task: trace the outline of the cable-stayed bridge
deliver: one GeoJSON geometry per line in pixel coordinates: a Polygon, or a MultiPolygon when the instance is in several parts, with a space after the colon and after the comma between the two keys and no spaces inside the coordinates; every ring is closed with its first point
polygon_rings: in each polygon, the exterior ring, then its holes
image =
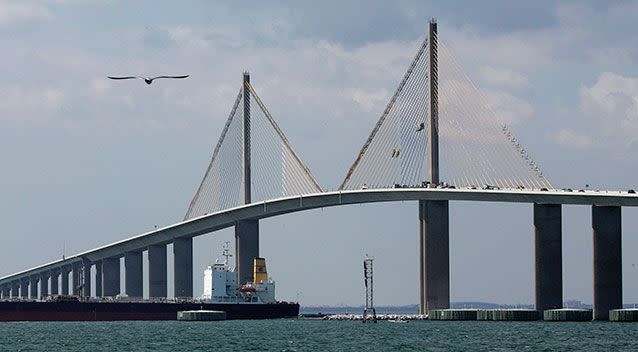
{"type": "Polygon", "coordinates": [[[146,282],[150,298],[168,297],[167,244],[173,244],[174,297],[193,297],[193,237],[230,227],[235,227],[236,270],[241,284],[250,280],[253,259],[259,256],[259,219],[316,208],[361,203],[414,200],[419,202],[420,306],[422,312],[449,307],[449,201],[521,202],[534,204],[536,309],[543,310],[562,307],[562,204],[592,205],[592,223],[594,250],[594,319],[607,319],[609,309],[622,308],[621,206],[638,206],[638,196],[627,192],[578,192],[554,189],[546,176],[507,126],[503,125],[438,36],[436,23],[431,22],[428,34],[368,138],[348,169],[338,191],[324,192],[310,170],[293,148],[245,73],[239,90],[203,178],[181,222],[0,278],[1,297],[35,298],[55,294],[108,297],[124,293],[130,297],[142,297],[144,282],[142,252],[148,251],[146,282]],[[120,258],[124,258],[124,292],[120,292],[120,258]]]}

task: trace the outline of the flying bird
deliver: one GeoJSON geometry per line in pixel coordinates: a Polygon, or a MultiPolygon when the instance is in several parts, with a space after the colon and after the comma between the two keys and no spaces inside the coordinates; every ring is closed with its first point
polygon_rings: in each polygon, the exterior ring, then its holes
{"type": "Polygon", "coordinates": [[[183,79],[189,77],[189,75],[183,75],[179,76],[160,76],[152,77],[132,76],[106,76],[110,79],[116,80],[135,79],[140,79],[144,80],[145,83],[149,85],[156,79],[166,78],[171,79],[183,79]]]}

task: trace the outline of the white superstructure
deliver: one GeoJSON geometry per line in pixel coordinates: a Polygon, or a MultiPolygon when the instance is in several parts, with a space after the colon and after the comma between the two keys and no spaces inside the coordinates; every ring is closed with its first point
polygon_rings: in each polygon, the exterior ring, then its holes
{"type": "Polygon", "coordinates": [[[215,264],[207,266],[204,272],[204,292],[200,299],[215,303],[275,303],[275,282],[267,276],[264,258],[255,258],[255,277],[259,279],[259,282],[250,282],[238,288],[237,279],[237,275],[235,271],[231,270],[228,264],[230,255],[228,243],[224,247],[223,258],[216,260],[215,264]]]}
{"type": "Polygon", "coordinates": [[[227,264],[222,262],[216,262],[215,264],[206,268],[204,272],[204,292],[202,298],[210,300],[221,300],[225,297],[232,296],[237,294],[237,276],[235,272],[228,270],[227,264]]]}

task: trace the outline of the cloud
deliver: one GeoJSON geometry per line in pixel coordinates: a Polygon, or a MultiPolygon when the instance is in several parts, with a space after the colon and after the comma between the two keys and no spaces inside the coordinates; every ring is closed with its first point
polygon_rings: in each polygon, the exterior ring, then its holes
{"type": "Polygon", "coordinates": [[[348,93],[353,101],[360,107],[362,111],[369,112],[378,113],[382,108],[383,104],[387,103],[389,92],[383,89],[379,90],[353,89],[349,89],[348,93]]]}
{"type": "Polygon", "coordinates": [[[492,109],[503,123],[510,124],[516,124],[533,116],[535,110],[533,106],[525,100],[504,91],[498,91],[489,90],[484,91],[486,98],[492,109]]]}
{"type": "Polygon", "coordinates": [[[11,121],[20,123],[31,122],[37,122],[50,119],[61,109],[67,100],[67,93],[58,88],[52,87],[29,87],[20,85],[18,86],[0,87],[0,120],[11,121]]]}
{"type": "Polygon", "coordinates": [[[555,35],[551,38],[547,38],[542,32],[503,33],[483,35],[471,29],[452,29],[441,35],[441,42],[458,60],[471,66],[482,65],[489,65],[494,67],[495,63],[504,63],[508,66],[520,70],[527,70],[545,65],[552,62],[551,44],[558,40],[559,36],[555,35]]]}
{"type": "Polygon", "coordinates": [[[53,18],[53,15],[46,6],[43,6],[42,4],[25,1],[11,0],[0,0],[0,28],[7,27],[26,22],[31,22],[49,20],[53,18]]]}
{"type": "Polygon", "coordinates": [[[626,146],[634,145],[638,140],[638,78],[627,77],[611,72],[605,72],[600,75],[595,83],[590,87],[582,86],[580,90],[581,103],[580,108],[583,114],[588,117],[597,121],[600,129],[605,135],[612,137],[620,137],[626,146]]]}
{"type": "Polygon", "coordinates": [[[527,87],[529,83],[526,76],[518,72],[505,68],[497,68],[490,66],[485,66],[480,71],[482,78],[488,85],[505,88],[518,89],[527,87]]]}
{"type": "Polygon", "coordinates": [[[592,139],[588,136],[582,135],[570,129],[564,128],[554,135],[553,138],[556,143],[560,145],[574,148],[579,149],[590,149],[593,145],[592,139]]]}

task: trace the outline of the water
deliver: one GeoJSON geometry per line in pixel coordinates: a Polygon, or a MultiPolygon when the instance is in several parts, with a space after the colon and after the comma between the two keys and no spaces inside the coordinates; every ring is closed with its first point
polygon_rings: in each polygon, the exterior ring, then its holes
{"type": "Polygon", "coordinates": [[[415,321],[405,324],[382,322],[371,324],[349,321],[331,321],[287,319],[267,321],[179,322],[75,322],[0,323],[0,351],[350,351],[557,351],[638,351],[638,324],[601,322],[581,323],[517,322],[475,322],[415,321]]]}

